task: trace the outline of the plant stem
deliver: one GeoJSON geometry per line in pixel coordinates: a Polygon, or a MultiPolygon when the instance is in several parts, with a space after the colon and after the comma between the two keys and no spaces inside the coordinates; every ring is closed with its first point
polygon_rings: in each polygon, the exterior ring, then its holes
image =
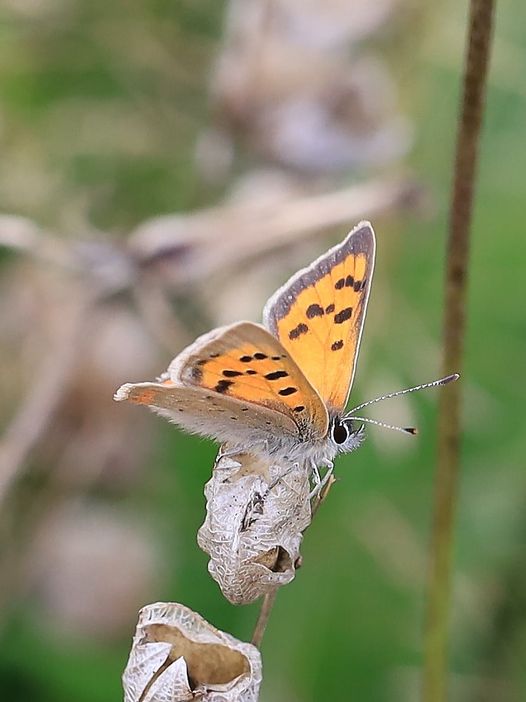
{"type": "MultiPolygon", "coordinates": [[[[470,235],[474,187],[492,33],[495,0],[471,0],[460,123],[458,129],[447,250],[445,303],[443,369],[445,374],[462,369],[465,328],[470,235]]],[[[456,502],[460,459],[461,411],[461,385],[455,383],[443,389],[440,396],[438,429],[439,439],[435,494],[434,518],[428,591],[424,662],[423,697],[424,702],[443,702],[447,697],[447,640],[451,590],[450,579],[454,513],[456,502]]]]}
{"type": "Polygon", "coordinates": [[[251,643],[258,648],[260,647],[261,643],[277,594],[278,587],[264,596],[261,608],[258,617],[254,631],[252,636],[251,643]]]}
{"type": "MultiPolygon", "coordinates": [[[[268,623],[273,606],[277,596],[278,588],[276,588],[264,596],[261,607],[251,640],[252,644],[259,648],[268,623]]],[[[327,483],[320,493],[311,501],[311,523],[321,504],[327,496],[335,481],[333,476],[331,475],[327,483]]]]}

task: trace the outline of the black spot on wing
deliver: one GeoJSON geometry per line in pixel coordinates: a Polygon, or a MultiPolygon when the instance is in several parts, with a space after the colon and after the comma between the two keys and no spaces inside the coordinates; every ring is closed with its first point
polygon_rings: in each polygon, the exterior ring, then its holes
{"type": "Polygon", "coordinates": [[[289,338],[290,340],[294,340],[298,338],[303,334],[308,333],[309,329],[307,325],[303,323],[299,323],[298,325],[289,332],[289,338]]]}
{"type": "MultiPolygon", "coordinates": [[[[293,282],[284,287],[283,292],[275,302],[270,312],[269,323],[270,331],[277,336],[277,323],[289,314],[291,308],[301,292],[310,286],[315,285],[320,279],[324,277],[337,265],[343,261],[350,255],[356,256],[364,253],[371,262],[374,245],[374,237],[370,228],[367,224],[357,229],[353,230],[340,245],[331,250],[317,262],[316,266],[309,267],[300,272],[293,282]]],[[[345,278],[341,278],[342,283],[338,280],[335,285],[336,289],[345,286],[345,278]]]]}
{"type": "Polygon", "coordinates": [[[287,396],[295,393],[298,391],[297,388],[289,386],[283,389],[279,390],[279,395],[283,396],[287,396]]]}
{"type": "Polygon", "coordinates": [[[237,377],[242,375],[243,373],[239,371],[231,370],[222,370],[222,375],[226,377],[237,377]]]}
{"type": "Polygon", "coordinates": [[[343,309],[334,315],[334,324],[341,324],[350,319],[352,315],[352,307],[348,307],[343,309]]]}
{"type": "Polygon", "coordinates": [[[288,377],[289,374],[286,371],[282,370],[277,370],[279,371],[275,371],[267,373],[264,377],[268,380],[276,380],[281,378],[288,377]]]}
{"type": "Polygon", "coordinates": [[[337,340],[339,341],[335,341],[331,346],[331,350],[333,351],[336,351],[342,349],[344,344],[343,341],[344,340],[337,340]]]}
{"type": "Polygon", "coordinates": [[[254,359],[260,360],[264,360],[268,358],[268,356],[264,353],[260,352],[256,352],[255,354],[254,352],[254,359]]]}
{"type": "Polygon", "coordinates": [[[253,360],[252,356],[248,355],[242,355],[239,360],[244,363],[247,363],[253,360]]]}
{"type": "Polygon", "coordinates": [[[326,314],[330,314],[334,312],[335,308],[335,305],[332,303],[325,308],[325,312],[326,314]]]}
{"type": "Polygon", "coordinates": [[[248,369],[245,373],[247,375],[254,375],[258,373],[256,371],[252,369],[248,369]]]}
{"type": "Polygon", "coordinates": [[[348,275],[345,280],[345,286],[348,287],[353,287],[354,285],[354,278],[352,275],[348,275]]]}
{"type": "Polygon", "coordinates": [[[307,318],[311,319],[316,317],[320,317],[324,315],[324,309],[318,304],[312,304],[307,308],[306,313],[307,318]]]}
{"type": "Polygon", "coordinates": [[[339,278],[334,285],[334,288],[338,290],[342,289],[345,285],[345,278],[339,278]]]}
{"type": "Polygon", "coordinates": [[[293,408],[294,413],[295,412],[301,412],[305,410],[305,406],[301,405],[299,405],[293,408]]]}
{"type": "Polygon", "coordinates": [[[233,381],[227,380],[220,380],[215,387],[215,391],[222,394],[226,393],[231,385],[233,385],[233,381]]]}

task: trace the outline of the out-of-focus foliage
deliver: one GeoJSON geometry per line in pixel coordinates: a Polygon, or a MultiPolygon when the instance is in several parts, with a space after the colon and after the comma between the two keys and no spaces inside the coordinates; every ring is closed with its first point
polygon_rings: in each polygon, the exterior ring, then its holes
{"type": "MultiPolygon", "coordinates": [[[[285,256],[263,257],[224,280],[225,294],[207,287],[207,279],[171,299],[181,325],[177,348],[162,347],[148,325],[148,314],[134,315],[133,295],[117,294],[75,335],[79,373],[0,514],[0,698],[36,702],[111,702],[122,697],[121,680],[139,607],[158,600],[182,602],[240,640],[249,640],[258,606],[232,607],[206,572],[207,558],[195,542],[204,514],[203,484],[209,479],[215,451],[213,445],[184,435],[138,409],[112,405],[111,394],[120,383],[154,376],[191,337],[239,309],[257,319],[266,297],[293,272],[327,247],[329,239],[297,243],[285,256]]],[[[25,216],[74,244],[92,236],[117,245],[147,217],[211,206],[245,168],[280,161],[256,124],[226,119],[225,103],[211,98],[212,65],[222,48],[225,4],[210,0],[109,3],[98,0],[5,0],[0,9],[0,207],[2,212],[25,216]],[[207,176],[203,151],[216,145],[225,179],[207,176]],[[235,139],[240,133],[244,142],[233,159],[223,136],[235,139]],[[220,124],[219,142],[209,129],[220,124]]],[[[509,702],[526,698],[526,495],[523,374],[526,332],[522,283],[526,258],[526,240],[519,233],[525,190],[523,160],[526,125],[524,5],[516,0],[499,8],[474,221],[468,333],[464,374],[465,418],[462,482],[458,508],[452,632],[451,700],[509,702]]],[[[417,699],[424,589],[435,458],[436,395],[430,393],[379,406],[375,417],[420,427],[416,441],[370,428],[364,448],[337,463],[338,480],[303,541],[303,568],[279,596],[263,645],[262,700],[354,699],[369,702],[417,699]]],[[[356,401],[435,377],[439,371],[443,262],[465,19],[458,2],[407,8],[401,3],[349,49],[337,45],[342,57],[375,54],[387,63],[398,106],[411,126],[414,147],[405,161],[429,192],[430,207],[423,216],[384,216],[377,221],[378,261],[355,390],[356,401]]],[[[6,426],[38,377],[79,287],[66,276],[2,250],[0,418],[6,426]]],[[[375,162],[338,171],[339,184],[361,179],[381,167],[375,162]]],[[[306,14],[302,32],[326,25],[306,14]]],[[[311,172],[286,186],[302,191],[311,172]]],[[[341,238],[355,221],[332,232],[331,242],[341,238]]]]}

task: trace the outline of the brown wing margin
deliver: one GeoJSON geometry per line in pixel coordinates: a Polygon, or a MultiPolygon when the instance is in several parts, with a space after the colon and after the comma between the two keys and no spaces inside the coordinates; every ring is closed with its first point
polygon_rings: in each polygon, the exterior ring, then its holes
{"type": "Polygon", "coordinates": [[[264,324],[290,354],[329,407],[339,413],[345,408],[354,377],[374,268],[375,254],[375,234],[369,222],[361,222],[350,233],[342,243],[332,248],[309,266],[296,274],[269,299],[264,310],[264,324]]]}

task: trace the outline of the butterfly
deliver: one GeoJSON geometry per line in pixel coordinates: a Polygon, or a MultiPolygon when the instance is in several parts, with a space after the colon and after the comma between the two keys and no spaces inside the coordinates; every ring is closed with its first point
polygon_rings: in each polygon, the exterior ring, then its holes
{"type": "Polygon", "coordinates": [[[218,328],[200,337],[177,356],[157,382],[126,383],[117,390],[114,400],[146,405],[188,431],[226,443],[231,453],[252,453],[266,460],[298,462],[309,466],[314,473],[320,465],[332,469],[335,455],[357,449],[364,437],[364,421],[415,434],[412,428],[394,427],[355,415],[358,410],[374,402],[408,392],[445,383],[458,377],[452,376],[384,396],[358,406],[349,412],[345,411],[354,378],[374,270],[376,242],[372,225],[365,221],[358,224],[343,241],[293,276],[269,299],[264,308],[262,325],[245,321],[218,328]]]}

